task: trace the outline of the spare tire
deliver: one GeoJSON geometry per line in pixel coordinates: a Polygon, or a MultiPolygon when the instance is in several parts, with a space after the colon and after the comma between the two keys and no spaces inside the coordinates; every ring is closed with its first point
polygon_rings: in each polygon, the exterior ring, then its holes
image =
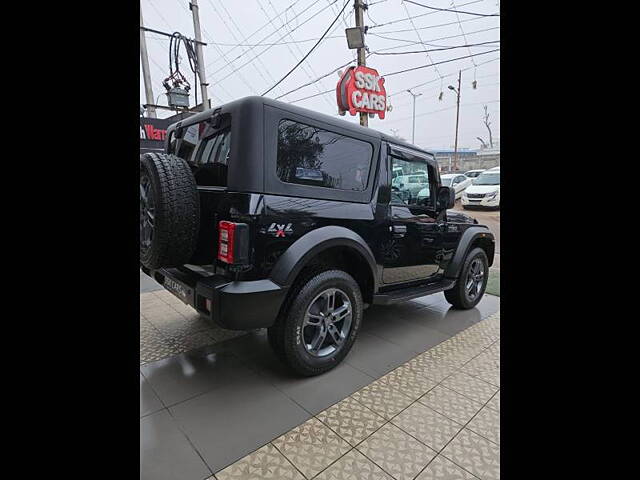
{"type": "Polygon", "coordinates": [[[198,236],[200,215],[199,199],[195,179],[187,162],[173,155],[153,153],[146,153],[140,156],[140,262],[146,267],[151,269],[181,266],[189,262],[196,248],[198,236]]]}

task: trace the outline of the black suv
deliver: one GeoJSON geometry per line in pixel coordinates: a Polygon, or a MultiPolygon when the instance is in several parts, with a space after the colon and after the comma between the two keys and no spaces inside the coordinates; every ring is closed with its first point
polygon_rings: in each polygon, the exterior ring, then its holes
{"type": "Polygon", "coordinates": [[[317,375],[334,367],[348,354],[359,330],[365,308],[372,304],[387,305],[442,291],[455,308],[470,309],[482,299],[494,253],[494,237],[487,227],[462,213],[449,210],[454,204],[454,189],[442,186],[433,154],[379,132],[340,119],[262,97],[248,97],[192,116],[168,127],[165,154],[147,153],[140,158],[140,261],[142,270],[200,313],[223,328],[238,330],[268,328],[268,339],[277,356],[302,375],[317,375]],[[402,184],[392,184],[392,173],[401,167],[403,174],[427,176],[428,195],[407,195],[402,184]]]}

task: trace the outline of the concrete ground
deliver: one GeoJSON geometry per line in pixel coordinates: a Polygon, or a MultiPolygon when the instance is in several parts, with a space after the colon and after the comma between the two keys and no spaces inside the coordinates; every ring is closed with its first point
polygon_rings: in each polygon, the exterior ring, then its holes
{"type": "Polygon", "coordinates": [[[204,323],[195,312],[164,290],[147,291],[154,287],[150,280],[141,286],[140,303],[141,351],[140,392],[141,478],[195,480],[237,478],[357,478],[414,479],[419,473],[422,480],[447,471],[459,478],[497,478],[498,446],[496,416],[488,402],[497,403],[499,376],[496,372],[499,349],[499,319],[485,320],[499,311],[500,298],[487,294],[474,310],[453,311],[441,293],[390,307],[373,306],[365,312],[362,328],[354,347],[341,365],[326,374],[311,378],[294,377],[275,357],[269,347],[265,331],[231,332],[204,323]],[[346,476],[355,469],[371,475],[346,476]],[[350,438],[349,428],[365,437],[350,438]]]}

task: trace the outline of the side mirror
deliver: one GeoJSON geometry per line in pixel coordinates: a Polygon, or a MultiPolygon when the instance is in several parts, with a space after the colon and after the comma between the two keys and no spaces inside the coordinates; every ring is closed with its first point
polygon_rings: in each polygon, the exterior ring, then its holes
{"type": "Polygon", "coordinates": [[[437,208],[439,211],[449,209],[454,207],[455,203],[455,190],[450,187],[442,186],[438,188],[437,201],[437,208]]]}

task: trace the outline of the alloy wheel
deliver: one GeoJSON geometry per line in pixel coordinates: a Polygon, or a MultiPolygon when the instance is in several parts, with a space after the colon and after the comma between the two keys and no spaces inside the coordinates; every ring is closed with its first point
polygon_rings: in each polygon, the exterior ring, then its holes
{"type": "Polygon", "coordinates": [[[352,305],[346,293],[336,288],[329,288],[317,295],[307,308],[302,327],[302,337],[305,350],[311,355],[317,357],[324,357],[335,353],[345,342],[351,329],[353,313],[352,305]]]}
{"type": "Polygon", "coordinates": [[[474,300],[480,294],[483,284],[485,272],[484,266],[480,258],[474,258],[469,267],[465,284],[465,290],[469,299],[474,300]]]}
{"type": "Polygon", "coordinates": [[[140,179],[140,243],[143,250],[148,250],[151,246],[153,238],[155,215],[155,205],[151,189],[151,182],[149,177],[143,173],[140,179]]]}

